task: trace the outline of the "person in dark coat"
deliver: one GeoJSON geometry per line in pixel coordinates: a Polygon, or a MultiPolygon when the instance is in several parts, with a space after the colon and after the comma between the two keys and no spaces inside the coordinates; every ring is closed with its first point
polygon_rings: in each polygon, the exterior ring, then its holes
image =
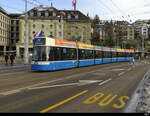
{"type": "Polygon", "coordinates": [[[11,65],[13,65],[14,61],[15,58],[13,54],[11,54],[10,57],[11,65]]]}
{"type": "Polygon", "coordinates": [[[5,56],[5,61],[7,66],[8,65],[8,61],[9,57],[7,53],[5,56]]]}

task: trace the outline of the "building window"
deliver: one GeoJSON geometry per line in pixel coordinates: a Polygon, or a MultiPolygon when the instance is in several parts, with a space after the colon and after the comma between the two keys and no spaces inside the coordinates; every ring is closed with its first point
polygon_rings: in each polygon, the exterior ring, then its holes
{"type": "Polygon", "coordinates": [[[37,12],[34,12],[34,16],[37,16],[37,12]]]}
{"type": "Polygon", "coordinates": [[[41,12],[38,12],[38,16],[41,16],[41,12]]]}
{"type": "Polygon", "coordinates": [[[50,37],[53,37],[53,32],[50,32],[50,37]]]}
{"type": "Polygon", "coordinates": [[[35,32],[34,30],[32,34],[35,34],[35,32]]]}
{"type": "Polygon", "coordinates": [[[37,25],[33,24],[33,28],[37,27],[35,26],[37,25]]]}
{"type": "Polygon", "coordinates": [[[59,25],[60,30],[61,29],[61,25],[59,25]]]}
{"type": "Polygon", "coordinates": [[[59,37],[62,37],[62,33],[60,31],[59,33],[59,37]]]}
{"type": "Polygon", "coordinates": [[[11,27],[11,31],[14,31],[14,27],[11,27]]]}
{"type": "Polygon", "coordinates": [[[41,25],[42,29],[44,29],[44,24],[41,25]]]}
{"type": "Polygon", "coordinates": [[[53,27],[53,25],[50,25],[50,29],[54,28],[53,27]]]}
{"type": "Polygon", "coordinates": [[[47,12],[45,12],[45,16],[47,16],[48,18],[49,14],[48,12],[47,12]]]}
{"type": "Polygon", "coordinates": [[[77,15],[76,14],[75,19],[79,19],[79,16],[77,15]]]}
{"type": "Polygon", "coordinates": [[[49,12],[49,16],[53,16],[53,12],[49,12]]]}
{"type": "Polygon", "coordinates": [[[45,16],[45,12],[41,12],[41,16],[45,16]]]}
{"type": "Polygon", "coordinates": [[[69,13],[68,18],[69,19],[71,19],[71,15],[69,13]]]}
{"type": "Polygon", "coordinates": [[[17,25],[16,30],[17,31],[19,31],[19,27],[17,25]]]}
{"type": "Polygon", "coordinates": [[[33,16],[35,14],[32,12],[30,12],[30,16],[33,16]]]}

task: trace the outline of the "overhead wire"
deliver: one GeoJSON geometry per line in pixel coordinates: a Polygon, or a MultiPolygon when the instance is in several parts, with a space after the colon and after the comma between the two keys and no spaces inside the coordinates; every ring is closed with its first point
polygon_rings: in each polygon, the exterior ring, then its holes
{"type": "MultiPolygon", "coordinates": [[[[103,0],[97,0],[98,2],[99,3],[103,5],[103,7],[104,7],[108,10],[110,10],[108,11],[112,14],[115,14],[115,12],[103,2],[101,1],[103,0]]],[[[123,17],[117,16],[120,20],[125,20],[121,18],[123,17]]]]}
{"type": "Polygon", "coordinates": [[[23,10],[18,8],[13,7],[5,4],[0,3],[1,6],[15,10],[21,12],[23,12],[23,10]]]}

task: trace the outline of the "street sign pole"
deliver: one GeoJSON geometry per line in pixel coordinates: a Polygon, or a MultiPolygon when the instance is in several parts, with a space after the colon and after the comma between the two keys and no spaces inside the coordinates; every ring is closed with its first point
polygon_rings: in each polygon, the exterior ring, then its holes
{"type": "Polygon", "coordinates": [[[28,18],[27,9],[27,0],[25,0],[25,32],[24,45],[24,64],[28,64],[29,63],[28,54],[28,26],[27,22],[28,18]]]}

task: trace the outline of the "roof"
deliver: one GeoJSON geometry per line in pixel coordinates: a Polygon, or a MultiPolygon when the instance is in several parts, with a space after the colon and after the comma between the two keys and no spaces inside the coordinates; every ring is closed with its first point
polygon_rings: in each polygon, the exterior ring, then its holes
{"type": "MultiPolygon", "coordinates": [[[[59,10],[52,6],[48,7],[46,5],[46,7],[42,5],[35,7],[28,11],[29,17],[27,18],[31,19],[29,18],[34,19],[38,19],[36,18],[40,19],[38,18],[43,19],[60,19],[60,18],[63,14],[63,19],[65,19],[67,21],[83,21],[81,20],[86,21],[84,20],[89,21],[90,19],[89,17],[85,15],[81,12],[77,10],[59,10]],[[56,14],[53,16],[38,16],[38,15],[36,16],[30,15],[31,12],[35,13],[39,12],[43,13],[44,12],[53,12],[56,14]],[[72,18],[67,18],[70,17],[72,18]]],[[[21,17],[23,17],[26,15],[22,14],[21,13],[21,17]]]]}
{"type": "Polygon", "coordinates": [[[5,13],[3,14],[7,14],[7,13],[1,6],[0,8],[0,12],[5,13]]]}

